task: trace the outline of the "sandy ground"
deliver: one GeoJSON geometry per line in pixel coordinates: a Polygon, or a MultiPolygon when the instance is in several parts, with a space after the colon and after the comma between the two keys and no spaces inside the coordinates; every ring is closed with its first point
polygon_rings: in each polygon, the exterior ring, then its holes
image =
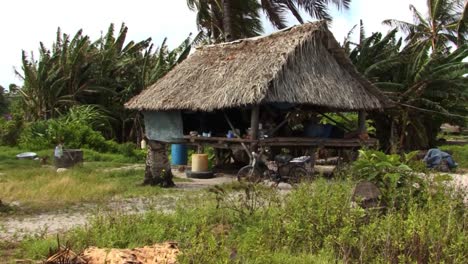
{"type": "Polygon", "coordinates": [[[457,174],[453,173],[455,174],[450,174],[453,178],[453,182],[456,187],[462,189],[463,189],[466,191],[468,191],[468,173],[462,174],[457,174]]]}
{"type": "MultiPolygon", "coordinates": [[[[153,197],[153,199],[147,198],[137,198],[117,200],[112,200],[104,206],[100,205],[86,204],[69,208],[69,209],[29,216],[14,216],[2,219],[0,217],[0,240],[18,241],[23,239],[25,236],[40,235],[47,235],[61,233],[75,227],[84,225],[88,223],[91,217],[97,213],[115,212],[127,214],[137,214],[142,213],[150,209],[154,209],[169,212],[175,208],[178,199],[184,192],[169,195],[153,197]]],[[[232,182],[236,180],[233,175],[223,174],[216,174],[216,177],[212,179],[194,179],[190,182],[178,182],[176,188],[185,191],[197,190],[220,184],[232,182]]],[[[462,174],[451,174],[454,179],[453,183],[458,187],[468,191],[468,173],[462,174]]],[[[185,177],[184,173],[174,171],[175,176],[181,178],[185,177]]],[[[288,189],[287,185],[284,189],[288,189]]]]}
{"type": "Polygon", "coordinates": [[[113,213],[138,214],[151,209],[155,209],[165,212],[169,212],[175,208],[178,197],[166,195],[167,196],[159,196],[153,199],[147,198],[133,198],[117,200],[112,200],[107,204],[103,205],[89,204],[83,204],[79,206],[73,206],[64,210],[54,211],[35,215],[19,216],[13,216],[0,220],[0,240],[20,241],[27,236],[52,234],[61,233],[75,227],[84,225],[89,222],[90,218],[94,215],[98,214],[113,213]]]}

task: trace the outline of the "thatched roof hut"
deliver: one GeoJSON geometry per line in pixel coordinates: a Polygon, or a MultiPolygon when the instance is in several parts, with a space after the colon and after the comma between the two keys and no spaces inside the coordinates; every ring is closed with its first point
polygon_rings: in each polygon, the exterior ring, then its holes
{"type": "Polygon", "coordinates": [[[149,111],[184,110],[210,111],[218,109],[230,108],[269,103],[283,103],[306,104],[336,110],[369,110],[382,109],[390,105],[388,99],[375,87],[358,73],[341,47],[323,22],[316,22],[293,27],[265,36],[239,40],[233,42],[200,47],[190,56],[157,82],[129,101],[125,106],[130,109],[149,111]]]}

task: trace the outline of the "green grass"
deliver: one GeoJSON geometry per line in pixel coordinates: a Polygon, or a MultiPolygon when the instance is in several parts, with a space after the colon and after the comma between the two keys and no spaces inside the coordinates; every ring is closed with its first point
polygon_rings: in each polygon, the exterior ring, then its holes
{"type": "Polygon", "coordinates": [[[88,167],[86,164],[81,168],[75,168],[62,173],[57,173],[54,169],[31,166],[27,169],[19,169],[6,171],[0,181],[0,191],[3,201],[8,202],[18,201],[23,209],[32,210],[50,210],[86,202],[93,203],[103,202],[113,197],[124,197],[157,195],[163,192],[163,189],[157,187],[141,186],[137,185],[142,181],[143,175],[143,170],[131,170],[107,172],[102,170],[88,167]]]}
{"type": "MultiPolygon", "coordinates": [[[[82,203],[100,203],[115,197],[123,198],[144,196],[144,197],[157,195],[171,191],[157,187],[147,186],[140,186],[144,176],[143,161],[139,163],[127,163],[131,161],[127,157],[117,154],[101,154],[93,151],[85,150],[85,162],[82,166],[78,166],[58,174],[53,166],[41,166],[38,160],[16,160],[15,155],[24,151],[16,148],[0,147],[0,199],[7,203],[19,202],[21,206],[21,211],[31,212],[58,209],[82,203]],[[136,165],[134,169],[114,169],[117,168],[136,165]]],[[[51,154],[52,150],[38,151],[39,156],[51,154]]],[[[175,179],[175,181],[183,181],[183,179],[175,179]]]]}
{"type": "MultiPolygon", "coordinates": [[[[408,199],[408,211],[389,208],[385,214],[366,212],[361,208],[352,207],[349,200],[354,183],[349,181],[330,181],[320,180],[310,184],[304,184],[286,196],[281,196],[273,190],[258,187],[251,189],[238,185],[217,197],[212,193],[189,196],[179,202],[179,206],[173,214],[151,211],[141,215],[97,215],[89,226],[78,228],[61,236],[62,243],[69,242],[77,252],[89,246],[125,248],[131,248],[169,240],[178,242],[183,253],[179,259],[180,263],[383,263],[391,262],[414,263],[461,263],[468,252],[467,218],[463,200],[442,185],[427,193],[427,199],[419,200],[408,199]],[[245,204],[238,197],[248,189],[250,194],[245,204]],[[267,202],[253,208],[252,199],[267,202]]],[[[16,255],[28,258],[43,259],[49,248],[56,246],[56,237],[32,237],[25,240],[17,247],[16,255]]]]}
{"type": "Polygon", "coordinates": [[[468,169],[468,145],[443,145],[439,147],[439,148],[444,151],[450,151],[453,153],[453,157],[455,161],[459,164],[459,168],[468,169]]]}

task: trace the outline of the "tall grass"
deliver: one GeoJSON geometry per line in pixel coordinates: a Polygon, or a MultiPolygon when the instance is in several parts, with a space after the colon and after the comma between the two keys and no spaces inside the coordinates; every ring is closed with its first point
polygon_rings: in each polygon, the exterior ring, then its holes
{"type": "MultiPolygon", "coordinates": [[[[456,191],[449,189],[444,185],[434,184],[423,203],[418,200],[407,200],[409,211],[399,211],[395,208],[388,208],[387,213],[370,212],[351,205],[350,197],[354,183],[349,181],[331,181],[320,180],[311,184],[304,184],[281,199],[268,203],[264,203],[247,215],[239,211],[237,205],[239,199],[229,199],[244,194],[242,187],[234,188],[235,191],[224,190],[226,197],[222,198],[209,193],[197,196],[191,196],[181,202],[173,214],[152,211],[140,216],[130,215],[98,215],[89,226],[76,229],[63,236],[62,241],[66,240],[71,242],[75,250],[79,251],[89,246],[126,248],[140,246],[170,240],[179,242],[183,253],[179,258],[180,263],[362,263],[442,263],[464,263],[468,249],[468,226],[466,206],[456,191]]],[[[54,238],[46,239],[31,238],[22,242],[19,254],[28,257],[41,258],[45,255],[47,247],[56,245],[54,238]]],[[[279,195],[273,190],[251,190],[249,199],[263,199],[261,193],[272,192],[271,197],[279,195]]]]}

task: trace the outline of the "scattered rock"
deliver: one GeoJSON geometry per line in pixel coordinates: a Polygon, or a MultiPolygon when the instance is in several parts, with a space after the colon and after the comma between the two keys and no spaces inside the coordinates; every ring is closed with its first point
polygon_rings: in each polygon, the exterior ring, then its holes
{"type": "Polygon", "coordinates": [[[277,187],[278,183],[270,180],[264,180],[263,183],[265,186],[272,188],[277,187]]]}
{"type": "Polygon", "coordinates": [[[18,201],[14,201],[10,203],[10,205],[16,207],[20,207],[21,205],[22,204],[18,201]]]}
{"type": "Polygon", "coordinates": [[[365,209],[379,207],[380,205],[379,196],[380,198],[381,193],[377,186],[374,184],[368,181],[364,181],[359,183],[358,183],[355,188],[352,197],[352,202],[355,202],[365,209]]]}
{"type": "Polygon", "coordinates": [[[59,168],[55,171],[58,173],[62,173],[67,171],[69,169],[63,168],[59,168]]]}
{"type": "Polygon", "coordinates": [[[287,183],[281,182],[277,185],[278,189],[283,190],[290,190],[292,189],[292,185],[287,183]]]}

